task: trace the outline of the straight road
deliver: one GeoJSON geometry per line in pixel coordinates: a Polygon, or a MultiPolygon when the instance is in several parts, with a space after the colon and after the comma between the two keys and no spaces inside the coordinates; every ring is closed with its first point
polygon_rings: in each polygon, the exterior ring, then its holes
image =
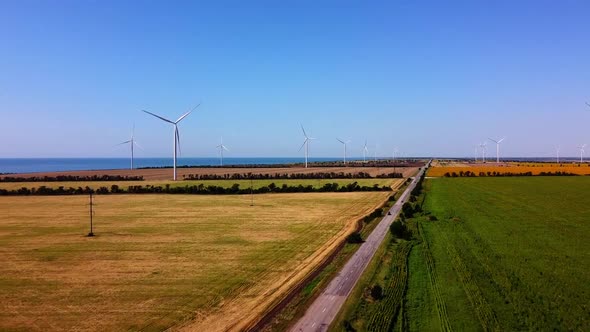
{"type": "Polygon", "coordinates": [[[358,250],[329,284],[324,291],[310,306],[303,317],[289,330],[295,332],[326,331],[340,310],[352,290],[374,255],[387,233],[391,224],[400,213],[403,203],[406,202],[411,192],[414,188],[422,175],[431,163],[429,161],[413,179],[412,182],[389,211],[391,215],[387,214],[380,222],[358,250]]]}

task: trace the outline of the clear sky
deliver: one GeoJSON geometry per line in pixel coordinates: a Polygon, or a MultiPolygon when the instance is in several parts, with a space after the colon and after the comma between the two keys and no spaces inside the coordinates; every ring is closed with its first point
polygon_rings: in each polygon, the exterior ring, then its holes
{"type": "Polygon", "coordinates": [[[576,146],[590,141],[590,109],[583,103],[590,100],[590,1],[319,1],[19,1],[0,0],[0,157],[127,157],[127,148],[112,146],[128,138],[135,122],[137,139],[146,151],[138,151],[137,156],[164,157],[172,154],[172,127],[139,111],[143,109],[174,119],[201,101],[202,106],[180,124],[183,157],[215,156],[220,135],[230,150],[227,157],[259,157],[296,156],[303,139],[299,124],[319,140],[312,143],[309,155],[317,157],[341,156],[341,145],[334,138],[350,139],[349,154],[359,156],[366,138],[372,155],[376,145],[379,156],[391,156],[394,146],[406,155],[429,156],[473,156],[473,146],[489,137],[507,137],[501,153],[507,156],[553,156],[555,144],[561,145],[561,155],[578,156],[576,146]]]}

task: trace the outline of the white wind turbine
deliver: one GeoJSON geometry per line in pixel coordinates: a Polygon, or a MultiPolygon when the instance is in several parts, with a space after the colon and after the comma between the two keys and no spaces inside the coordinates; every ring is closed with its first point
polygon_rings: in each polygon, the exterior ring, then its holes
{"type": "Polygon", "coordinates": [[[344,148],[344,155],[343,157],[344,165],[346,165],[347,147],[347,144],[351,142],[352,141],[348,140],[344,141],[338,138],[337,139],[338,141],[343,144],[344,148]]]}
{"type": "Polygon", "coordinates": [[[583,163],[583,158],[585,150],[585,148],[587,144],[584,144],[578,147],[578,148],[580,151],[580,163],[583,163]]]}
{"type": "Polygon", "coordinates": [[[560,150],[560,146],[558,145],[559,146],[555,146],[556,152],[556,159],[557,161],[555,162],[559,163],[560,161],[560,154],[559,156],[560,150]]]}
{"type": "Polygon", "coordinates": [[[479,145],[482,150],[482,162],[485,163],[486,161],[486,156],[487,142],[484,142],[479,145]]]}
{"type": "Polygon", "coordinates": [[[133,126],[132,133],[130,140],[117,144],[117,145],[130,144],[131,156],[131,162],[130,169],[133,170],[134,168],[134,146],[136,146],[140,148],[141,150],[141,146],[135,141],[134,136],[134,130],[135,126],[133,126]]]}
{"type": "Polygon", "coordinates": [[[173,125],[174,127],[174,134],[173,138],[174,142],[173,147],[173,180],[176,181],[177,179],[177,168],[176,170],[177,162],[177,152],[180,152],[180,139],[178,127],[178,123],[186,117],[193,111],[201,105],[199,104],[190,111],[184,114],[175,121],[172,121],[150,112],[144,110],[142,111],[173,125]]]}
{"type": "Polygon", "coordinates": [[[368,152],[367,144],[367,140],[365,140],[365,143],[363,149],[363,162],[366,163],[366,156],[368,152]]]}
{"type": "Polygon", "coordinates": [[[309,167],[308,166],[308,159],[309,147],[309,143],[311,140],[315,140],[317,138],[308,137],[302,125],[301,124],[301,128],[305,139],[302,145],[299,150],[300,151],[305,145],[305,168],[309,167]]]}
{"type": "Polygon", "coordinates": [[[499,163],[499,153],[500,143],[506,138],[499,139],[501,140],[496,140],[489,138],[487,138],[491,141],[495,142],[496,144],[496,155],[497,159],[496,163],[499,163]]]}
{"type": "Polygon", "coordinates": [[[478,159],[479,146],[477,145],[474,146],[475,152],[475,162],[476,164],[478,160],[477,157],[478,159]]]}
{"type": "Polygon", "coordinates": [[[221,138],[220,145],[215,146],[219,149],[220,155],[220,166],[223,166],[223,152],[224,150],[229,152],[229,149],[223,144],[223,140],[221,136],[221,138]]]}
{"type": "Polygon", "coordinates": [[[399,151],[397,147],[395,149],[394,147],[393,154],[393,163],[395,163],[396,156],[399,151]]]}

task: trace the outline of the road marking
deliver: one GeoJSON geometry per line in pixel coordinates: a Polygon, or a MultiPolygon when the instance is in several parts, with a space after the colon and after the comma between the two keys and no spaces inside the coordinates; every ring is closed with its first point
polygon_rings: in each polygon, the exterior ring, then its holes
{"type": "Polygon", "coordinates": [[[311,327],[313,328],[314,327],[316,323],[314,322],[311,327]]]}
{"type": "Polygon", "coordinates": [[[323,307],[325,308],[321,311],[324,312],[326,311],[326,307],[323,307]]]}

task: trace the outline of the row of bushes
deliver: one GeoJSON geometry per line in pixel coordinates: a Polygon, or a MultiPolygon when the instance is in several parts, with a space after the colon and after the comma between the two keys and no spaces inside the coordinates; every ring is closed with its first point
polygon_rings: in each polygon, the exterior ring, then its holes
{"type": "MultiPolygon", "coordinates": [[[[404,161],[397,160],[394,162],[391,160],[369,160],[365,162],[361,161],[349,161],[346,166],[353,167],[420,167],[424,165],[423,161],[410,159],[412,160],[402,160],[404,161]]],[[[185,165],[177,166],[177,168],[257,168],[286,168],[301,167],[301,163],[289,163],[285,164],[251,164],[229,165],[218,166],[210,165],[185,165]]],[[[343,167],[343,161],[330,161],[328,162],[310,162],[309,167],[343,167]]],[[[138,169],[152,169],[171,168],[172,166],[150,166],[146,167],[141,167],[138,169]]]]}
{"type": "MultiPolygon", "coordinates": [[[[453,172],[451,173],[447,172],[443,175],[446,177],[477,177],[475,176],[484,177],[499,177],[522,176],[535,176],[532,172],[528,171],[528,172],[515,173],[511,172],[495,172],[497,171],[480,172],[477,176],[475,172],[467,171],[460,171],[459,173],[453,172]]],[[[540,172],[537,176],[577,176],[577,174],[566,172],[559,171],[555,172],[540,172]]]]}
{"type": "Polygon", "coordinates": [[[104,186],[95,190],[87,186],[84,188],[80,187],[76,188],[71,187],[67,188],[61,186],[57,188],[53,188],[42,186],[35,188],[23,188],[12,190],[0,189],[0,195],[8,195],[12,196],[25,195],[77,195],[93,193],[98,194],[148,194],[152,193],[173,194],[199,194],[208,195],[241,194],[284,193],[315,192],[344,192],[367,191],[391,191],[391,187],[385,186],[380,187],[376,184],[373,186],[361,186],[356,182],[342,186],[336,183],[328,183],[321,187],[316,188],[311,185],[305,186],[301,185],[295,186],[289,186],[285,184],[278,186],[272,183],[267,186],[253,189],[247,188],[240,188],[239,184],[235,184],[230,187],[212,186],[214,185],[206,186],[202,184],[189,186],[172,187],[168,184],[163,187],[150,185],[142,186],[141,185],[129,186],[125,189],[113,184],[110,188],[104,186]]]}
{"type": "Polygon", "coordinates": [[[74,175],[59,175],[57,176],[43,176],[21,177],[16,177],[8,176],[0,178],[0,182],[52,182],[75,181],[144,181],[143,176],[131,176],[109,175],[76,176],[74,175]]]}
{"type": "MultiPolygon", "coordinates": [[[[263,179],[341,179],[364,178],[375,178],[367,172],[348,173],[340,172],[318,172],[316,173],[292,173],[260,174],[246,173],[224,174],[193,174],[183,175],[183,180],[241,180],[256,179],[254,180],[263,179]]],[[[400,173],[384,173],[376,176],[376,178],[401,178],[404,176],[400,173]]]]}

